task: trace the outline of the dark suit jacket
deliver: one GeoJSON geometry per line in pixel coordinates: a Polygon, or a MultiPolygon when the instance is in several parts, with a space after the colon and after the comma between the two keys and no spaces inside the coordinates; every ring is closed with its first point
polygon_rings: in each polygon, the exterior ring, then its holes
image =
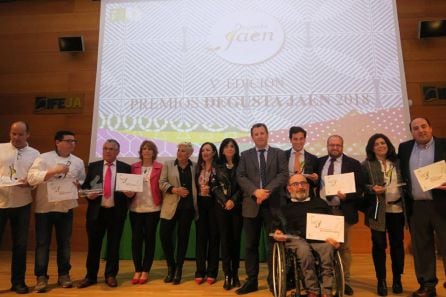
{"type": "MultiPolygon", "coordinates": [[[[411,191],[411,179],[410,170],[409,166],[410,158],[415,141],[414,140],[410,140],[399,145],[398,154],[400,161],[400,167],[402,176],[407,185],[406,188],[407,189],[405,197],[406,199],[406,205],[408,218],[410,218],[412,211],[413,199],[411,191]]],[[[446,192],[442,190],[434,189],[431,191],[435,208],[435,209],[442,217],[446,217],[446,192]]],[[[434,149],[434,162],[446,160],[446,139],[442,138],[438,138],[434,137],[435,146],[434,149]]]]}
{"type": "MultiPolygon", "coordinates": [[[[318,169],[318,157],[304,150],[304,161],[305,163],[303,172],[304,174],[308,174],[317,173],[318,169]]],[[[313,181],[308,179],[308,181],[310,185],[310,194],[313,198],[314,196],[312,195],[315,195],[314,190],[317,186],[317,182],[313,182],[313,181]]],[[[288,167],[290,157],[291,155],[292,148],[289,148],[291,149],[285,151],[286,156],[287,160],[287,165],[288,167]]]]}
{"type": "MultiPolygon", "coordinates": [[[[82,186],[83,189],[91,189],[91,181],[96,180],[96,184],[103,184],[103,170],[104,160],[99,161],[93,162],[88,165],[88,170],[86,178],[82,186]]],[[[117,220],[124,220],[126,216],[128,205],[129,199],[122,192],[118,192],[114,191],[114,202],[116,210],[116,214],[118,215],[117,220]]],[[[88,203],[87,214],[87,220],[96,220],[98,216],[101,206],[102,195],[93,200],[87,199],[88,203]]],[[[121,161],[117,161],[117,173],[131,173],[131,166],[121,161]]]]}
{"type": "MultiPolygon", "coordinates": [[[[342,209],[344,216],[346,222],[351,225],[358,223],[358,212],[357,205],[361,200],[362,195],[363,191],[363,186],[361,166],[359,161],[343,154],[342,157],[342,162],[341,173],[345,173],[354,172],[355,180],[356,192],[346,194],[346,199],[341,201],[340,208],[342,209]]],[[[322,178],[321,174],[325,163],[329,156],[327,155],[318,159],[318,174],[320,178],[317,191],[318,196],[320,191],[322,178]]]]}
{"type": "MultiPolygon", "coordinates": [[[[237,181],[242,189],[243,194],[242,209],[242,214],[244,217],[253,218],[257,216],[259,211],[260,206],[256,204],[256,200],[253,194],[260,184],[260,174],[259,163],[256,148],[252,148],[243,152],[242,152],[239,165],[237,169],[237,181]]],[[[280,208],[285,201],[285,194],[284,189],[289,177],[285,152],[278,148],[269,147],[267,152],[266,169],[266,179],[267,181],[263,188],[271,191],[269,198],[262,203],[268,203],[269,208],[280,208]]]]}

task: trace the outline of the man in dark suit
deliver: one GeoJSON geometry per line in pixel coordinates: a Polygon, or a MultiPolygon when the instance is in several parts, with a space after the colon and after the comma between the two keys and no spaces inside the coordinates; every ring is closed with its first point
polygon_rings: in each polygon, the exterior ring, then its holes
{"type": "Polygon", "coordinates": [[[292,146],[289,150],[285,151],[288,162],[288,167],[289,175],[291,176],[295,174],[304,174],[309,181],[310,189],[310,196],[313,197],[314,193],[314,189],[317,185],[318,179],[319,178],[316,172],[318,167],[318,157],[304,150],[304,146],[306,141],[307,131],[300,127],[294,126],[289,129],[289,136],[290,142],[292,146]]]}
{"type": "Polygon", "coordinates": [[[420,288],[411,295],[415,297],[429,297],[436,296],[436,291],[435,287],[438,281],[436,274],[436,265],[434,233],[438,237],[439,241],[440,254],[444,257],[446,256],[446,184],[445,184],[429,191],[423,192],[419,183],[414,173],[415,169],[429,165],[442,160],[446,160],[446,139],[442,139],[433,137],[431,123],[425,118],[414,118],[410,124],[410,130],[414,139],[400,144],[398,152],[400,160],[400,166],[402,175],[407,185],[406,205],[412,241],[415,269],[420,288]]]}
{"type": "Polygon", "coordinates": [[[350,285],[351,250],[350,247],[350,230],[352,226],[358,222],[357,203],[361,197],[363,184],[361,179],[361,169],[360,162],[348,156],[343,153],[343,138],[338,135],[331,135],[327,141],[327,147],[328,155],[319,158],[318,173],[320,177],[318,192],[321,198],[331,207],[333,214],[344,216],[345,221],[344,228],[344,242],[339,249],[343,263],[345,282],[345,295],[353,295],[353,290],[350,285]],[[349,173],[354,172],[356,192],[346,194],[339,191],[335,196],[326,196],[325,191],[324,177],[328,175],[349,173]]]}
{"type": "Polygon", "coordinates": [[[107,257],[107,261],[104,274],[106,284],[110,287],[116,287],[117,283],[116,276],[119,269],[119,251],[120,241],[127,212],[128,200],[124,193],[115,191],[116,173],[131,173],[131,167],[127,164],[116,160],[120,150],[120,145],[115,139],[108,139],[103,146],[103,160],[90,163],[88,167],[88,174],[82,187],[83,189],[98,190],[89,192],[86,197],[88,202],[87,217],[88,251],[86,263],[87,271],[86,277],[78,284],[78,288],[84,288],[96,283],[99,266],[102,243],[105,234],[107,231],[107,245],[106,249],[107,257]]]}
{"type": "MultiPolygon", "coordinates": [[[[259,256],[258,251],[262,222],[266,233],[271,232],[272,216],[273,209],[279,209],[285,200],[285,194],[284,190],[288,179],[288,174],[287,163],[285,154],[282,150],[268,146],[268,130],[265,124],[261,123],[257,123],[252,126],[251,131],[251,136],[254,143],[255,147],[243,152],[241,156],[239,165],[237,169],[237,181],[242,189],[243,193],[242,210],[242,214],[244,218],[243,226],[245,234],[245,267],[248,278],[244,285],[236,291],[237,295],[246,294],[258,290],[259,256]]],[[[271,265],[271,246],[268,246],[268,265],[269,269],[268,282],[271,287],[270,269],[271,265]]],[[[269,240],[270,244],[273,242],[269,240]]]]}

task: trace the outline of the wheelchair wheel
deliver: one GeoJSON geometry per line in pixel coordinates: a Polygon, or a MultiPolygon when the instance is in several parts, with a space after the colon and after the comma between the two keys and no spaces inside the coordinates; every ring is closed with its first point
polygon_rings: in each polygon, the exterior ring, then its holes
{"type": "Polygon", "coordinates": [[[295,297],[299,297],[302,296],[301,293],[303,276],[297,256],[293,255],[292,258],[293,263],[292,264],[292,268],[294,271],[294,284],[295,292],[291,296],[295,297]]]}
{"type": "Polygon", "coordinates": [[[287,288],[286,287],[287,284],[286,279],[287,270],[286,265],[285,244],[281,242],[275,242],[273,246],[272,259],[273,287],[273,291],[274,297],[286,297],[287,288]]]}
{"type": "Polygon", "coordinates": [[[344,297],[344,290],[345,286],[344,273],[342,262],[340,254],[338,250],[335,251],[334,260],[334,281],[333,290],[335,293],[334,297],[335,296],[340,297],[344,297]]]}

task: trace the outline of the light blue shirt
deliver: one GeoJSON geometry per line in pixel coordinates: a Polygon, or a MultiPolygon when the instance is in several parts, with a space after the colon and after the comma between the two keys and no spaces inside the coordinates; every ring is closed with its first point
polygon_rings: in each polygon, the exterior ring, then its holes
{"type": "Polygon", "coordinates": [[[411,178],[411,190],[414,200],[433,200],[431,191],[423,192],[417,178],[414,173],[414,170],[428,165],[434,163],[435,144],[434,137],[425,145],[420,145],[415,142],[412,151],[409,162],[409,167],[411,178]]]}

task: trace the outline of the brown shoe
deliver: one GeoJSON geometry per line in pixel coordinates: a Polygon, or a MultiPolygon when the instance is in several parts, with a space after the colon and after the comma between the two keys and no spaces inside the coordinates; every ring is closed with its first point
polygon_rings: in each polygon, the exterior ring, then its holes
{"type": "Polygon", "coordinates": [[[106,277],[105,283],[110,287],[117,287],[118,284],[116,278],[112,276],[108,276],[110,277],[106,277]]]}
{"type": "Polygon", "coordinates": [[[412,297],[433,297],[437,296],[435,288],[432,288],[420,287],[418,290],[412,293],[412,297]]]}
{"type": "Polygon", "coordinates": [[[88,287],[97,283],[97,282],[98,281],[87,278],[85,278],[79,282],[77,286],[77,288],[84,288],[88,287]]]}

